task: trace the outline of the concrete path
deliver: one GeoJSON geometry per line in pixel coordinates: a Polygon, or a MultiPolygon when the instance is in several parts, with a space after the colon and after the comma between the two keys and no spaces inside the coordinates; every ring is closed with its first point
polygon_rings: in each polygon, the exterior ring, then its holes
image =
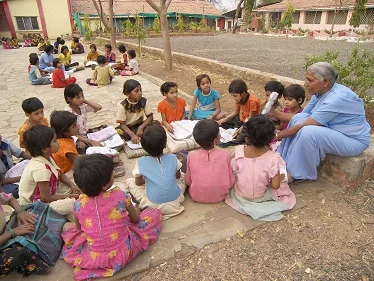
{"type": "MultiPolygon", "coordinates": [[[[146,270],[151,267],[159,265],[174,257],[187,255],[208,244],[220,241],[237,235],[237,231],[245,232],[262,224],[236,212],[224,204],[200,204],[192,202],[187,194],[185,204],[185,211],[180,215],[168,220],[163,223],[159,241],[139,256],[122,270],[114,276],[104,280],[122,280],[127,276],[146,270]]],[[[27,74],[28,56],[30,52],[35,52],[37,48],[25,48],[17,50],[6,50],[0,49],[0,95],[1,99],[0,110],[0,135],[18,145],[17,130],[26,117],[21,108],[22,101],[26,98],[35,96],[43,101],[45,108],[45,114],[48,118],[52,110],[62,110],[66,105],[63,96],[63,89],[53,89],[50,85],[40,86],[34,86],[30,85],[27,74]]],[[[86,85],[85,80],[93,74],[91,68],[74,73],[79,85],[83,88],[86,99],[93,99],[101,104],[103,108],[99,113],[89,115],[89,128],[104,124],[115,125],[116,104],[123,99],[122,88],[126,77],[116,76],[112,84],[106,87],[98,88],[86,85]]],[[[72,268],[61,260],[52,269],[48,276],[30,276],[26,280],[61,280],[68,281],[73,280],[72,268]]],[[[159,86],[150,82],[148,78],[139,75],[134,77],[142,84],[143,95],[147,98],[155,113],[157,104],[163,98],[159,91],[159,86]]],[[[122,151],[121,156],[126,168],[126,176],[116,180],[122,182],[130,174],[136,159],[128,159],[122,151]]],[[[334,188],[329,183],[319,182],[304,184],[302,188],[320,186],[334,188]]],[[[21,275],[13,273],[3,279],[6,280],[21,280],[21,275]]],[[[85,55],[73,55],[73,61],[83,62],[85,55]]],[[[306,203],[301,197],[296,208],[304,207],[306,203]]],[[[159,119],[159,114],[154,115],[159,119]]]]}

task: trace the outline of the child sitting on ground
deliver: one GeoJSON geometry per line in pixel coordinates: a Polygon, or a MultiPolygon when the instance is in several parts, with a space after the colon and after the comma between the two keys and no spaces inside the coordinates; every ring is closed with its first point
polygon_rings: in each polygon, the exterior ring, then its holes
{"type": "Polygon", "coordinates": [[[24,142],[23,137],[24,139],[24,133],[30,128],[35,125],[42,124],[40,125],[48,126],[48,122],[46,118],[44,116],[44,106],[42,102],[37,98],[35,97],[30,97],[32,98],[25,99],[22,103],[22,108],[27,118],[19,129],[18,131],[19,139],[19,144],[21,148],[25,148],[24,142]]]}
{"type": "Polygon", "coordinates": [[[219,113],[221,112],[220,101],[219,102],[220,97],[219,93],[215,90],[211,88],[211,81],[210,77],[206,74],[199,74],[196,78],[197,87],[193,94],[193,99],[191,103],[190,110],[186,114],[189,120],[194,119],[211,119],[218,120],[225,116],[219,113]],[[198,102],[198,106],[195,110],[197,102],[198,102]]]}
{"type": "Polygon", "coordinates": [[[71,48],[72,54],[80,54],[84,53],[84,48],[83,44],[79,41],[79,38],[74,38],[73,41],[75,43],[73,47],[71,48]]]}
{"type": "Polygon", "coordinates": [[[52,155],[58,167],[60,167],[61,171],[65,174],[71,170],[75,161],[79,156],[77,149],[76,149],[74,140],[72,137],[78,135],[77,116],[70,112],[66,111],[55,111],[51,113],[50,119],[51,127],[55,130],[58,144],[59,144],[59,148],[57,152],[53,153],[52,155]]]}
{"type": "MultiPolygon", "coordinates": [[[[0,247],[6,244],[10,239],[27,234],[32,234],[35,230],[35,224],[37,220],[34,214],[29,213],[21,208],[22,207],[12,195],[12,194],[3,193],[0,186],[0,247]],[[6,215],[1,205],[4,205],[7,204],[15,210],[19,226],[12,229],[6,225],[6,215]]],[[[18,243],[14,243],[7,247],[0,249],[0,255],[2,263],[0,266],[0,276],[3,277],[14,271],[19,273],[23,276],[27,276],[31,274],[47,274],[50,270],[49,266],[36,254],[32,251],[18,243]]]]}
{"type": "Polygon", "coordinates": [[[117,128],[117,131],[120,136],[127,141],[131,140],[134,143],[138,143],[143,134],[144,130],[153,120],[153,114],[148,107],[146,98],[142,97],[142,93],[141,84],[137,81],[133,79],[128,79],[124,84],[123,89],[123,93],[126,97],[123,101],[118,104],[118,106],[116,118],[116,122],[120,124],[117,128]],[[144,121],[144,115],[147,118],[144,121]]]}
{"type": "Polygon", "coordinates": [[[97,58],[97,60],[98,66],[96,66],[91,79],[89,77],[85,82],[89,85],[96,86],[100,87],[109,85],[111,82],[114,76],[114,72],[110,66],[105,63],[105,57],[101,55],[100,54],[97,58]]]}
{"type": "Polygon", "coordinates": [[[105,44],[104,49],[104,55],[106,62],[106,64],[111,63],[115,63],[116,61],[116,56],[112,51],[112,46],[109,44],[105,44]]]}
{"type": "Polygon", "coordinates": [[[296,203],[296,199],[294,194],[290,189],[285,178],[286,171],[283,171],[281,177],[280,170],[285,169],[286,164],[279,154],[270,150],[269,144],[274,137],[274,125],[265,115],[253,116],[250,120],[243,125],[247,136],[246,140],[247,146],[242,145],[235,148],[235,155],[232,164],[233,170],[236,177],[235,183],[225,200],[227,204],[240,213],[250,215],[254,220],[277,221],[283,218],[281,211],[292,209],[296,203]]]}
{"type": "Polygon", "coordinates": [[[45,38],[40,38],[39,41],[37,48],[38,50],[39,55],[41,52],[44,52],[44,50],[47,45],[44,39],[45,38]]]}
{"type": "Polygon", "coordinates": [[[60,59],[58,58],[54,58],[53,61],[53,67],[55,67],[55,69],[52,74],[52,85],[50,85],[54,88],[64,88],[68,85],[73,84],[76,82],[76,78],[74,77],[65,78],[65,73],[63,69],[63,65],[60,59]]]}
{"type": "Polygon", "coordinates": [[[203,149],[192,151],[187,155],[187,168],[185,177],[185,181],[189,188],[189,192],[192,200],[197,202],[206,203],[215,203],[223,201],[228,193],[229,189],[233,186],[235,180],[231,166],[231,157],[228,151],[221,149],[216,149],[215,145],[220,139],[219,126],[216,121],[207,119],[205,120],[200,120],[195,126],[193,130],[193,136],[195,140],[203,149]]]}
{"type": "Polygon", "coordinates": [[[139,70],[138,62],[137,62],[136,58],[136,54],[134,50],[128,50],[127,53],[127,57],[129,61],[128,64],[128,66],[125,66],[124,70],[119,73],[123,76],[130,76],[138,74],[139,70]]]}
{"type": "MultiPolygon", "coordinates": [[[[282,96],[284,91],[284,87],[279,81],[275,81],[273,80],[266,83],[266,85],[264,87],[266,98],[264,105],[261,107],[263,107],[263,111],[265,110],[268,111],[266,107],[267,103],[268,103],[269,99],[272,99],[272,95],[276,95],[276,99],[273,104],[271,108],[274,109],[281,110],[282,108],[281,103],[280,105],[279,100],[282,96]]],[[[261,113],[264,114],[268,114],[268,112],[263,112],[261,113]]]]}
{"type": "Polygon", "coordinates": [[[2,139],[2,137],[0,134],[0,159],[1,157],[0,166],[0,183],[2,187],[3,192],[12,194],[14,198],[18,198],[18,195],[20,176],[14,177],[6,177],[6,172],[14,166],[20,165],[22,164],[18,164],[14,165],[12,156],[19,158],[26,159],[31,159],[31,156],[27,153],[21,150],[21,149],[5,139],[2,139]]]}
{"type": "Polygon", "coordinates": [[[39,59],[36,53],[32,53],[31,55],[30,53],[29,59],[30,65],[28,71],[29,75],[29,79],[32,85],[45,85],[50,84],[52,83],[45,73],[45,72],[40,70],[39,65],[39,59]]]}
{"type": "Polygon", "coordinates": [[[27,35],[24,40],[24,42],[22,46],[23,47],[31,47],[32,45],[32,41],[27,35]]]}
{"type": "Polygon", "coordinates": [[[71,55],[69,50],[67,46],[62,46],[61,49],[61,54],[59,54],[58,58],[59,58],[62,64],[63,64],[66,71],[73,67],[77,66],[80,64],[77,62],[71,63],[71,55]]]}
{"type": "Polygon", "coordinates": [[[179,121],[183,119],[185,115],[185,111],[186,101],[182,98],[178,97],[178,87],[176,83],[172,82],[166,82],[161,85],[160,90],[165,99],[158,104],[157,111],[161,114],[162,120],[162,124],[169,132],[173,133],[173,128],[170,123],[174,121],[179,121]]]}
{"type": "Polygon", "coordinates": [[[52,128],[40,125],[35,125],[25,132],[24,137],[26,147],[32,157],[22,174],[20,182],[19,195],[21,205],[39,200],[50,205],[56,212],[67,217],[72,222],[72,207],[80,191],[76,185],[69,180],[56,164],[51,156],[58,151],[59,145],[57,141],[55,132],[52,128]],[[62,182],[65,186],[58,183],[62,182]]]}
{"type": "Polygon", "coordinates": [[[61,37],[57,37],[56,40],[53,45],[54,48],[53,53],[56,54],[58,53],[58,49],[59,43],[61,39],[61,37]]]}
{"type": "MultiPolygon", "coordinates": [[[[77,116],[78,138],[76,142],[76,147],[79,154],[85,154],[88,147],[91,146],[102,146],[99,142],[86,138],[86,134],[93,131],[88,130],[87,123],[87,112],[96,112],[102,109],[102,106],[96,102],[85,99],[82,88],[76,84],[71,84],[66,87],[64,91],[64,96],[65,100],[68,105],[65,110],[70,112],[77,116]]],[[[94,130],[100,130],[103,126],[98,128],[94,130]]]]}
{"type": "Polygon", "coordinates": [[[121,54],[120,61],[115,64],[113,68],[116,70],[120,71],[124,70],[128,63],[127,50],[124,44],[119,44],[117,48],[118,48],[118,50],[121,54]]]}
{"type": "Polygon", "coordinates": [[[120,270],[140,253],[146,250],[149,245],[157,241],[161,226],[161,212],[156,209],[146,209],[140,213],[132,204],[130,195],[114,186],[113,163],[108,157],[99,154],[81,156],[74,165],[74,179],[83,192],[75,202],[74,207],[75,223],[65,223],[62,235],[65,244],[62,251],[62,256],[66,262],[74,267],[74,280],[84,280],[99,277],[111,276],[120,270]]]}
{"type": "Polygon", "coordinates": [[[58,55],[61,54],[61,49],[64,45],[65,46],[67,47],[67,46],[64,39],[60,39],[58,47],[58,55]]]}
{"type": "Polygon", "coordinates": [[[132,173],[134,177],[126,180],[127,185],[132,196],[139,204],[141,210],[148,207],[160,209],[164,220],[179,214],[185,209],[182,204],[184,200],[185,185],[182,181],[178,183],[177,179],[181,179],[181,170],[182,164],[174,154],[163,154],[163,151],[166,146],[167,138],[165,130],[160,126],[156,125],[147,127],[144,132],[141,142],[142,148],[151,156],[142,156],[136,163],[132,173]]]}
{"type": "Polygon", "coordinates": [[[97,53],[97,48],[95,44],[91,44],[90,47],[90,52],[88,52],[86,59],[84,62],[84,66],[91,66],[92,64],[97,65],[97,58],[99,55],[98,51],[97,53]]]}

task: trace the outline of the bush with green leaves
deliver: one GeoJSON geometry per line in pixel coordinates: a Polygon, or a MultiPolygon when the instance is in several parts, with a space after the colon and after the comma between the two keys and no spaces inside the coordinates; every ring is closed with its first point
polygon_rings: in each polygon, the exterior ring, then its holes
{"type": "Polygon", "coordinates": [[[157,34],[159,34],[161,30],[161,28],[160,21],[158,17],[155,17],[153,22],[152,25],[152,31],[157,34]]]}
{"type": "Polygon", "coordinates": [[[180,15],[178,15],[177,18],[177,23],[175,24],[175,28],[177,29],[179,33],[183,33],[184,31],[185,26],[184,24],[184,20],[182,16],[180,15]]]}
{"type": "Polygon", "coordinates": [[[127,36],[131,35],[133,27],[133,25],[130,19],[128,18],[124,21],[123,25],[124,27],[124,35],[127,36]]]}
{"type": "Polygon", "coordinates": [[[91,39],[93,35],[93,33],[91,29],[91,24],[89,16],[86,13],[84,16],[83,25],[85,32],[84,37],[86,41],[92,40],[91,39]]]}
{"type": "Polygon", "coordinates": [[[356,46],[345,64],[338,60],[339,52],[326,51],[328,52],[321,54],[313,55],[305,58],[304,68],[307,69],[311,65],[317,62],[325,61],[331,63],[331,64],[339,74],[337,82],[346,86],[353,90],[358,96],[364,100],[365,104],[373,104],[374,101],[370,94],[374,89],[374,51],[370,49],[359,50],[356,46]]]}

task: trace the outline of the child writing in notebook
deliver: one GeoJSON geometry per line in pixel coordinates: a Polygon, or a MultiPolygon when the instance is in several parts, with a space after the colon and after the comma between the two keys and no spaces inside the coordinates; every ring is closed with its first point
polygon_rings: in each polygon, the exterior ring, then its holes
{"type": "Polygon", "coordinates": [[[215,203],[223,201],[228,193],[229,189],[234,185],[234,177],[231,166],[231,158],[230,153],[226,150],[220,149],[216,149],[215,145],[220,139],[219,125],[216,121],[208,119],[198,121],[193,130],[193,136],[195,140],[201,147],[201,149],[192,151],[187,155],[187,166],[185,178],[185,182],[189,187],[189,192],[192,200],[197,202],[206,203],[215,203]]]}
{"type": "Polygon", "coordinates": [[[108,65],[107,65],[105,61],[105,57],[101,55],[99,55],[97,59],[98,66],[96,66],[92,75],[92,79],[88,78],[85,82],[89,85],[96,86],[100,87],[109,85],[114,77],[114,73],[112,68],[108,65]]]}
{"type": "Polygon", "coordinates": [[[197,87],[193,94],[193,98],[189,112],[186,114],[189,120],[193,119],[210,119],[219,120],[224,116],[219,112],[221,111],[220,102],[220,97],[219,93],[215,90],[211,88],[211,81],[210,77],[206,74],[199,74],[196,78],[197,87]]]}
{"type": "Polygon", "coordinates": [[[91,66],[93,63],[93,65],[97,65],[97,58],[99,55],[98,51],[97,53],[97,48],[95,44],[91,44],[90,46],[90,50],[87,55],[86,60],[84,62],[84,66],[91,66]]]}
{"type": "Polygon", "coordinates": [[[162,154],[166,144],[167,138],[165,130],[160,126],[156,125],[147,127],[144,132],[141,142],[142,148],[150,155],[141,157],[136,164],[132,172],[134,177],[126,180],[127,185],[132,196],[139,204],[141,210],[148,207],[160,209],[164,220],[179,214],[185,209],[182,205],[184,198],[185,186],[182,181],[178,183],[177,179],[180,179],[181,175],[180,169],[182,165],[174,154],[162,154]]]}
{"type": "Polygon", "coordinates": [[[244,125],[244,129],[246,133],[246,146],[242,145],[236,147],[232,166],[235,176],[235,183],[225,200],[226,203],[238,212],[249,215],[255,220],[276,221],[283,218],[281,211],[292,209],[296,203],[296,197],[290,189],[285,178],[286,171],[283,171],[281,176],[280,170],[285,170],[286,164],[279,154],[269,149],[269,144],[274,137],[274,133],[275,129],[272,121],[262,114],[251,118],[244,125]]]}
{"type": "Polygon", "coordinates": [[[59,146],[54,129],[40,125],[35,125],[25,132],[24,137],[26,147],[32,157],[22,174],[20,182],[19,195],[20,204],[30,203],[39,200],[45,203],[49,203],[50,207],[60,214],[66,216],[69,220],[73,219],[71,215],[73,205],[76,198],[78,198],[79,188],[73,183],[67,177],[56,164],[51,155],[59,150],[59,146]]]}
{"type": "Polygon", "coordinates": [[[60,59],[58,58],[54,58],[53,61],[53,67],[55,67],[55,69],[52,74],[52,88],[64,88],[68,85],[73,84],[76,82],[76,78],[75,77],[71,77],[65,78],[65,73],[63,69],[63,65],[60,59]]]}
{"type": "Polygon", "coordinates": [[[165,99],[158,104],[157,111],[161,114],[162,120],[162,124],[169,132],[173,133],[173,128],[170,123],[174,121],[179,121],[183,119],[185,115],[185,111],[186,101],[182,98],[178,97],[178,87],[176,83],[168,81],[162,84],[160,90],[165,99]]]}
{"type": "Polygon", "coordinates": [[[53,111],[50,117],[50,121],[51,127],[55,130],[58,144],[59,144],[59,148],[57,152],[53,153],[52,155],[57,165],[61,170],[65,174],[71,170],[75,161],[79,156],[73,137],[78,135],[77,119],[76,115],[70,112],[66,111],[53,111]]]}
{"type": "Polygon", "coordinates": [[[62,46],[61,49],[61,54],[59,54],[58,58],[59,58],[62,64],[63,64],[66,71],[70,69],[68,68],[74,67],[79,65],[79,63],[77,62],[71,63],[71,54],[67,46],[62,46]]]}
{"type": "Polygon", "coordinates": [[[95,277],[107,277],[113,275],[124,267],[140,253],[146,250],[149,246],[157,241],[162,222],[160,211],[156,209],[146,209],[140,213],[132,204],[130,195],[121,190],[117,187],[113,187],[114,180],[113,173],[114,163],[106,156],[99,154],[81,156],[74,165],[74,179],[83,192],[75,202],[74,209],[75,223],[66,223],[63,228],[62,236],[65,243],[62,252],[62,256],[66,262],[74,267],[74,280],[86,280],[95,277]]]}
{"type": "Polygon", "coordinates": [[[124,83],[123,90],[123,94],[127,97],[118,104],[116,119],[116,122],[120,124],[117,128],[117,131],[120,136],[127,141],[130,140],[134,143],[139,143],[141,137],[142,137],[144,130],[153,120],[153,113],[149,108],[147,104],[147,99],[142,96],[142,90],[141,85],[138,81],[133,79],[129,79],[124,83]],[[144,116],[146,118],[144,121],[144,116]]]}
{"type": "Polygon", "coordinates": [[[64,96],[65,100],[68,105],[65,110],[70,112],[77,116],[78,138],[76,145],[77,150],[79,154],[84,154],[89,146],[102,146],[99,142],[92,140],[88,139],[85,135],[89,132],[87,125],[87,112],[96,112],[102,109],[101,105],[93,101],[85,99],[82,88],[76,84],[71,84],[66,87],[64,91],[64,96]]]}

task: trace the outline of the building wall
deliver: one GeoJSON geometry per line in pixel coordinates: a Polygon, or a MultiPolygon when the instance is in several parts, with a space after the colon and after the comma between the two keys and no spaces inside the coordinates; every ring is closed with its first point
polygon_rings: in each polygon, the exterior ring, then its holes
{"type": "Polygon", "coordinates": [[[48,37],[54,39],[62,35],[69,34],[73,31],[70,24],[70,16],[69,11],[68,0],[41,0],[42,5],[48,34],[48,37]]]}

